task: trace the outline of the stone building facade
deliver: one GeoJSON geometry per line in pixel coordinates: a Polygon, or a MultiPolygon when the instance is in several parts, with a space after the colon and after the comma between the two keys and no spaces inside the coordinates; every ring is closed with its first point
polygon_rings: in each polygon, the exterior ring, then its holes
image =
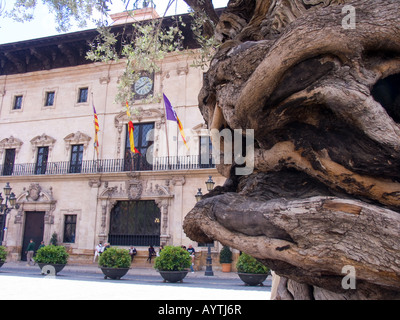
{"type": "MultiPolygon", "coordinates": [[[[136,101],[133,107],[139,111],[132,116],[135,129],[135,142],[142,151],[141,155],[131,156],[127,134],[128,117],[122,105],[115,103],[118,81],[124,70],[124,62],[107,64],[90,62],[85,59],[87,44],[96,34],[95,30],[79,32],[3,45],[0,46],[0,188],[8,182],[16,196],[19,207],[0,220],[5,227],[2,242],[9,249],[11,261],[24,259],[24,248],[31,237],[48,244],[55,233],[59,244],[67,246],[73,262],[92,262],[95,245],[100,242],[122,247],[134,246],[140,251],[146,252],[149,245],[192,245],[199,251],[207,249],[187,238],[182,229],[182,222],[186,214],[195,204],[195,195],[200,187],[205,194],[205,182],[211,175],[217,186],[223,184],[225,179],[219,175],[212,163],[200,163],[200,153],[209,149],[209,133],[197,106],[197,94],[202,86],[203,70],[190,67],[192,56],[187,52],[169,54],[160,64],[160,71],[151,76],[153,93],[159,95],[163,93],[169,98],[184,127],[189,148],[185,148],[175,122],[166,120],[163,101],[147,103],[144,99],[136,101]],[[94,147],[94,105],[99,123],[99,158],[94,147]],[[153,156],[149,164],[144,154],[153,156]]],[[[213,250],[220,249],[217,243],[213,250]]]]}

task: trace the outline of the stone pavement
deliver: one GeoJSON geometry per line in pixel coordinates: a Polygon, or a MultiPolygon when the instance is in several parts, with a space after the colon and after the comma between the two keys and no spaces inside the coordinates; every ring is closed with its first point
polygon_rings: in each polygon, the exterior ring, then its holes
{"type": "MultiPolygon", "coordinates": [[[[237,272],[231,272],[227,273],[220,270],[213,270],[214,276],[204,276],[205,270],[200,270],[193,273],[189,272],[187,276],[198,278],[211,278],[213,277],[223,279],[237,279],[238,277],[237,272]]],[[[96,262],[92,264],[67,264],[64,270],[72,272],[74,271],[92,273],[102,273],[96,262]]],[[[132,267],[128,274],[143,275],[158,275],[158,272],[151,266],[147,267],[132,267]]],[[[27,266],[27,262],[19,261],[17,262],[6,262],[3,266],[4,268],[17,269],[29,269],[38,268],[38,265],[27,266]]]]}
{"type": "Polygon", "coordinates": [[[96,264],[90,265],[67,265],[61,273],[62,276],[52,277],[38,275],[40,270],[37,265],[27,267],[26,262],[10,262],[3,265],[0,269],[0,300],[114,300],[174,300],[179,301],[212,300],[225,300],[229,301],[240,300],[270,300],[270,287],[249,287],[238,283],[238,276],[236,272],[224,273],[219,270],[214,270],[214,276],[205,276],[204,271],[189,272],[184,283],[172,284],[162,282],[157,271],[152,268],[132,268],[128,274],[133,278],[140,279],[141,275],[147,280],[131,280],[127,279],[115,280],[94,280],[93,274],[103,274],[96,264]],[[76,277],[65,276],[68,271],[69,275],[75,271],[80,275],[76,277]],[[30,276],[34,273],[39,276],[30,276]],[[231,283],[228,279],[232,279],[231,283]]]}

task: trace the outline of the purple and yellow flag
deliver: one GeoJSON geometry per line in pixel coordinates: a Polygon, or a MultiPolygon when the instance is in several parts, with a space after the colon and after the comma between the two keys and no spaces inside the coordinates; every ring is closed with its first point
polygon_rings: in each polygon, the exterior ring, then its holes
{"type": "Polygon", "coordinates": [[[164,101],[166,112],[166,116],[167,120],[173,121],[177,122],[178,127],[182,137],[184,143],[187,148],[188,148],[186,141],[186,139],[182,124],[178,117],[169,100],[166,96],[167,95],[163,94],[164,101]]]}

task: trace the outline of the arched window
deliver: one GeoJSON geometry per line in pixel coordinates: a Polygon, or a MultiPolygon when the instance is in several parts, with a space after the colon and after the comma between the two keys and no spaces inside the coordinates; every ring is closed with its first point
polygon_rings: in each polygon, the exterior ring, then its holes
{"type": "Polygon", "coordinates": [[[111,245],[140,246],[160,246],[160,232],[161,212],[154,200],[143,200],[141,201],[118,201],[111,211],[110,220],[110,229],[108,241],[111,245]]]}

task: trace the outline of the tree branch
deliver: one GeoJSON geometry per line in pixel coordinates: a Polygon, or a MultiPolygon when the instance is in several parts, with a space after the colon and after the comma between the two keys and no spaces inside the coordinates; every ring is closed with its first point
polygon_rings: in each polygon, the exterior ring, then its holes
{"type": "Polygon", "coordinates": [[[215,11],[214,7],[212,3],[212,0],[183,0],[195,11],[202,12],[206,13],[206,14],[210,20],[216,24],[218,23],[219,19],[219,18],[215,11]]]}

